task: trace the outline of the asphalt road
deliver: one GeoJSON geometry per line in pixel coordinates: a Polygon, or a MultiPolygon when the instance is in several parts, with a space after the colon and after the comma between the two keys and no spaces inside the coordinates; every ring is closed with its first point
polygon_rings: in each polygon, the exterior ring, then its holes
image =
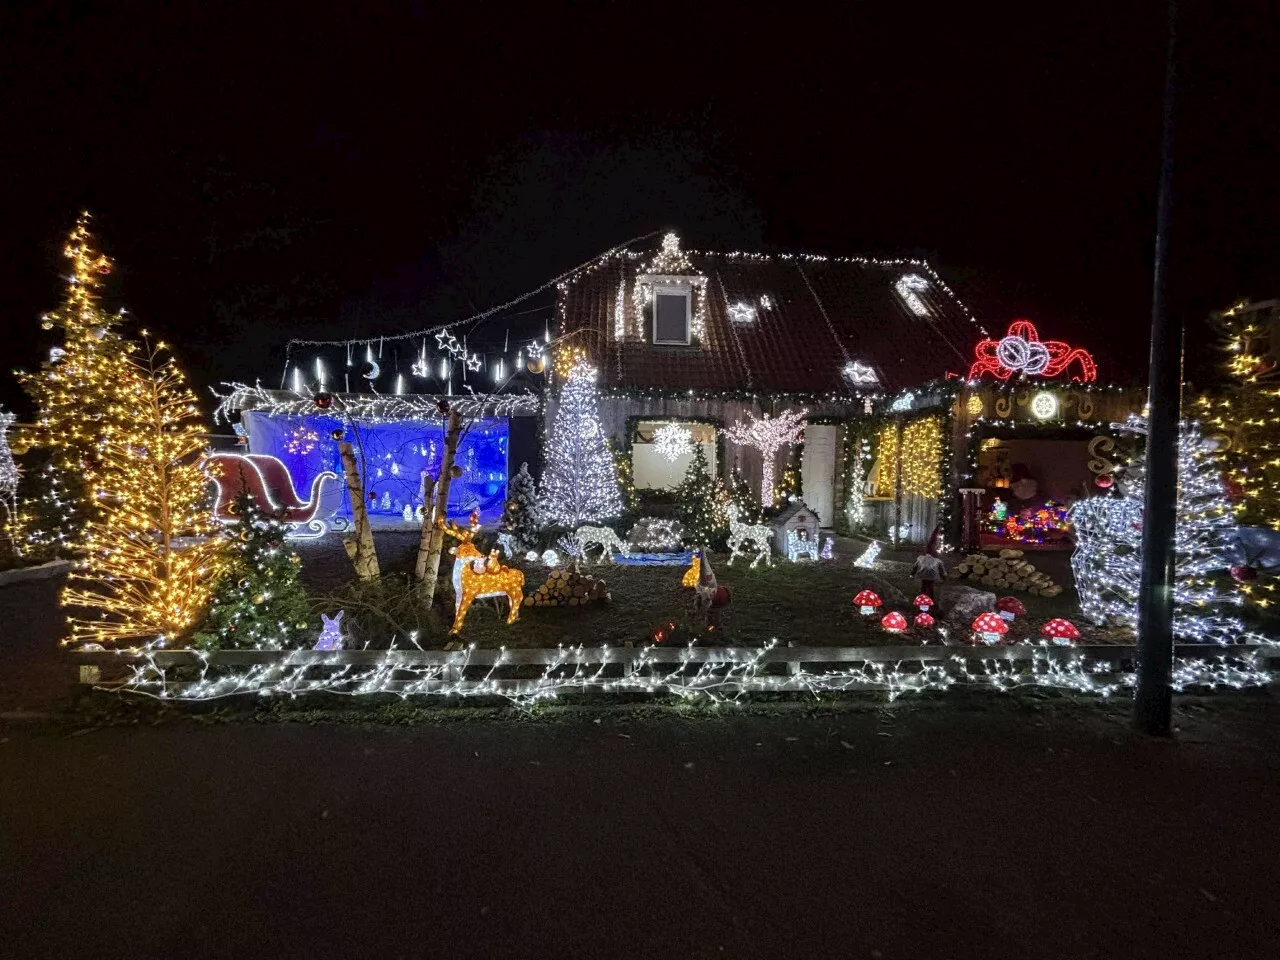
{"type": "MultiPolygon", "coordinates": [[[[991,697],[817,715],[704,718],[576,715],[554,721],[445,723],[409,727],[302,723],[169,724],[80,730],[10,719],[0,729],[0,957],[372,957],[1089,958],[1274,957],[1280,947],[1280,847],[1274,821],[1280,802],[1280,704],[1268,696],[1212,700],[1181,710],[1178,738],[1155,742],[1128,732],[1124,706],[991,697]]],[[[0,611],[23,602],[28,633],[7,632],[0,644],[0,670],[47,676],[29,641],[48,627],[34,606],[53,597],[47,588],[0,595],[0,611]]]]}

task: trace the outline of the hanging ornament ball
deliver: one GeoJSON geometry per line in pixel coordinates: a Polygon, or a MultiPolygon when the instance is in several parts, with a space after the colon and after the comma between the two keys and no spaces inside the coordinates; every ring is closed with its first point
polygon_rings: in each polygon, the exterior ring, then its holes
{"type": "Polygon", "coordinates": [[[295,565],[301,565],[301,557],[297,554],[291,554],[289,558],[291,563],[295,565]]]}
{"type": "Polygon", "coordinates": [[[541,374],[545,370],[546,362],[544,357],[532,357],[527,361],[526,366],[529,372],[535,374],[541,374]]]}
{"type": "Polygon", "coordinates": [[[450,402],[446,399],[439,399],[436,404],[436,409],[442,416],[448,414],[451,408],[450,402]]]}
{"type": "Polygon", "coordinates": [[[454,464],[450,469],[450,475],[452,479],[456,480],[461,478],[464,472],[463,468],[459,464],[454,464]]]}
{"type": "Polygon", "coordinates": [[[712,597],[711,604],[712,608],[720,608],[728,606],[731,601],[731,593],[727,587],[720,585],[716,589],[712,597]]]}
{"type": "Polygon", "coordinates": [[[361,365],[361,376],[368,380],[376,380],[380,374],[380,365],[375,361],[367,361],[361,365]]]}
{"type": "Polygon", "coordinates": [[[315,394],[313,401],[316,407],[320,409],[329,409],[332,405],[334,399],[332,394],[327,392],[320,392],[315,394]]]}
{"type": "Polygon", "coordinates": [[[377,498],[376,492],[370,491],[368,495],[368,499],[372,502],[376,502],[377,498]]]}
{"type": "Polygon", "coordinates": [[[260,605],[264,603],[266,598],[264,594],[259,594],[254,596],[253,601],[254,605],[260,605]]]}
{"type": "Polygon", "coordinates": [[[1114,482],[1113,478],[1108,474],[1100,474],[1095,479],[1095,485],[1099,488],[1104,490],[1109,489],[1113,486],[1114,482]]]}
{"type": "Polygon", "coordinates": [[[1228,499],[1234,502],[1237,502],[1244,499],[1245,495],[1243,487],[1238,481],[1229,478],[1224,481],[1224,492],[1228,499]]]}
{"type": "Polygon", "coordinates": [[[1240,566],[1232,566],[1230,569],[1231,576],[1238,582],[1247,582],[1256,580],[1257,576],[1257,569],[1249,565],[1244,565],[1240,566]]]}
{"type": "Polygon", "coordinates": [[[245,529],[246,530],[242,530],[239,536],[242,541],[249,541],[251,538],[251,534],[249,530],[245,529]]]}
{"type": "Polygon", "coordinates": [[[331,433],[332,440],[341,441],[345,435],[345,431],[340,428],[335,428],[331,433]]]}
{"type": "Polygon", "coordinates": [[[250,581],[246,578],[241,580],[238,585],[242,589],[248,589],[250,585],[250,581]]]}

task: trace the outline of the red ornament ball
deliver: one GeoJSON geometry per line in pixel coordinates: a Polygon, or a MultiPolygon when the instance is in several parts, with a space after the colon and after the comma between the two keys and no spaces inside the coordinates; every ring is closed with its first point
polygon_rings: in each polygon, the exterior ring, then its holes
{"type": "Polygon", "coordinates": [[[1108,474],[1100,474],[1095,479],[1095,485],[1099,488],[1104,490],[1109,489],[1113,486],[1114,482],[1113,478],[1108,474]]]}
{"type": "Polygon", "coordinates": [[[314,395],[313,401],[315,406],[320,409],[329,409],[332,405],[334,399],[332,394],[327,392],[319,392],[314,395]]]}
{"type": "Polygon", "coordinates": [[[1243,565],[1239,566],[1232,566],[1230,569],[1231,576],[1238,582],[1247,582],[1256,580],[1257,576],[1257,569],[1249,565],[1243,565]]]}

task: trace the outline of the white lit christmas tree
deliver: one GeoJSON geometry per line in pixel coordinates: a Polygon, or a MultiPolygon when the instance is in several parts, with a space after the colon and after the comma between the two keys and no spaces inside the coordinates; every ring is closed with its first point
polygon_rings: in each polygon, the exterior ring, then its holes
{"type": "MultiPolygon", "coordinates": [[[[1229,611],[1242,603],[1239,593],[1223,591],[1214,581],[1228,569],[1235,536],[1235,523],[1231,506],[1227,501],[1213,444],[1202,436],[1198,423],[1182,423],[1179,448],[1179,483],[1176,530],[1174,635],[1182,642],[1234,642],[1243,634],[1243,623],[1229,611]]],[[[1073,506],[1068,516],[1076,532],[1076,549],[1071,559],[1083,614],[1098,625],[1112,622],[1136,626],[1141,575],[1143,502],[1145,470],[1145,453],[1125,469],[1119,494],[1082,500],[1073,506]]],[[[1147,427],[1144,418],[1131,417],[1124,429],[1145,435],[1147,427]]]]}
{"type": "Polygon", "coordinates": [[[596,370],[584,360],[578,360],[569,370],[561,392],[557,409],[549,434],[546,451],[546,466],[542,482],[542,514],[545,522],[573,527],[619,516],[623,510],[614,461],[597,413],[596,370]]]}

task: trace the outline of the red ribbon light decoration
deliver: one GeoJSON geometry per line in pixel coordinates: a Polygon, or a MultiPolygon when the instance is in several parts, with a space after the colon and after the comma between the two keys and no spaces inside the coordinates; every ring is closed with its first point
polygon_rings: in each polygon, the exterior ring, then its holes
{"type": "Polygon", "coordinates": [[[968,380],[975,380],[987,373],[1003,381],[1018,372],[1033,376],[1053,377],[1062,373],[1074,362],[1079,364],[1079,373],[1072,375],[1071,379],[1092,382],[1097,378],[1095,361],[1089,352],[1060,341],[1040,341],[1035,325],[1025,318],[1011,322],[1005,337],[1000,340],[984,339],[975,346],[975,360],[969,369],[968,380]]]}

